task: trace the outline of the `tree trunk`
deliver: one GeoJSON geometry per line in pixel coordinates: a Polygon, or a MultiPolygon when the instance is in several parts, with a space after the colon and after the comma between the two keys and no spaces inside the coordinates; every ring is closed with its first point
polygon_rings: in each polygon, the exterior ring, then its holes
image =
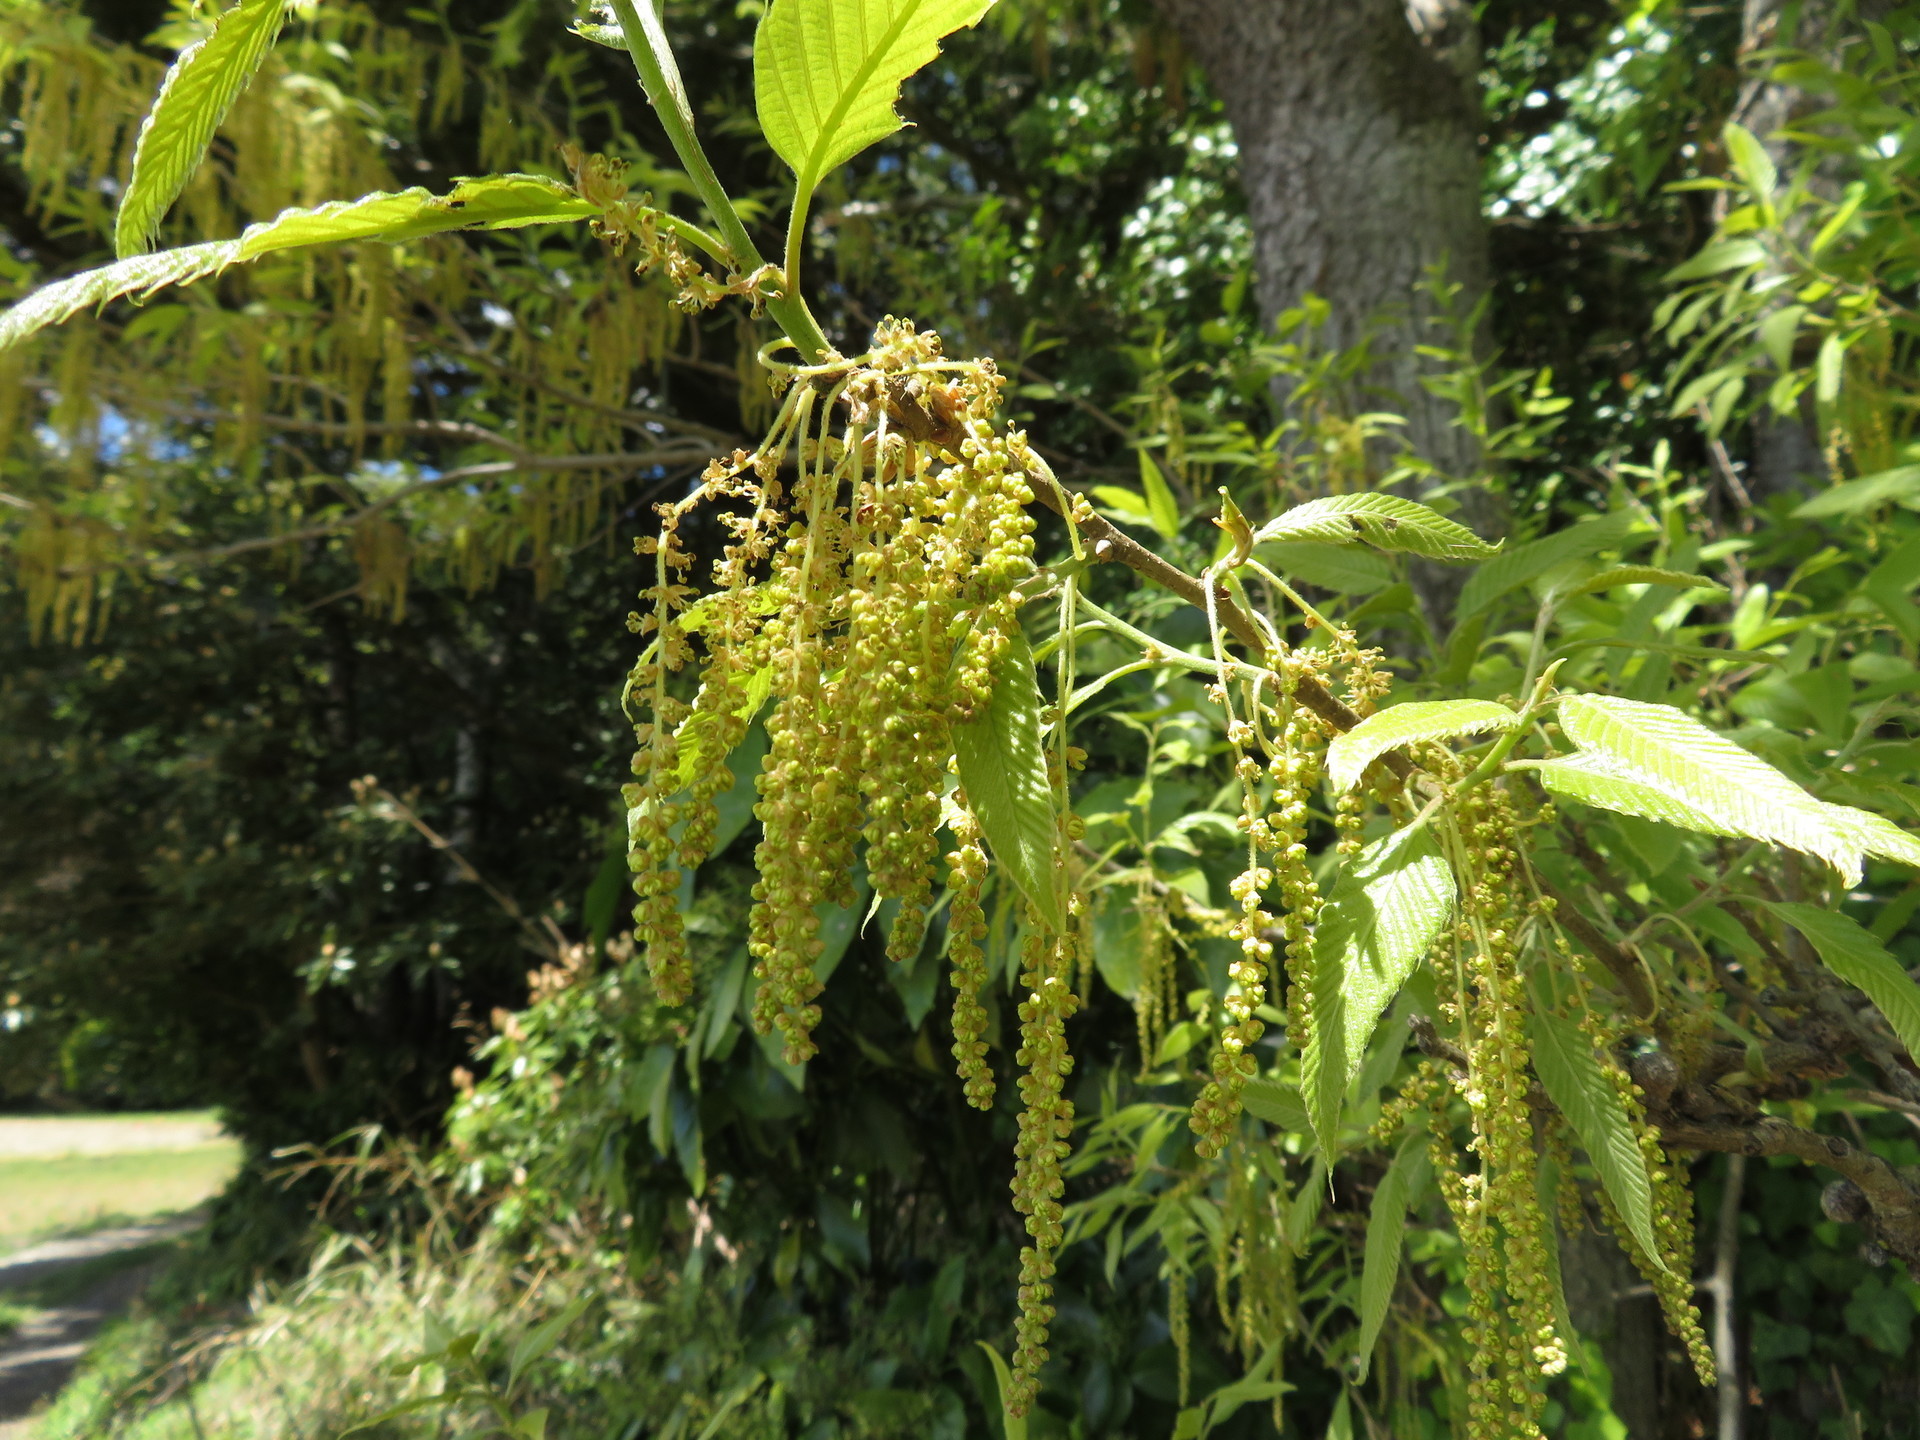
{"type": "MultiPolygon", "coordinates": [[[[1486,292],[1488,261],[1479,158],[1478,39],[1470,5],[1448,0],[1155,0],[1222,98],[1237,139],[1241,179],[1253,227],[1258,300],[1265,322],[1314,294],[1332,307],[1324,343],[1345,348],[1361,340],[1372,323],[1380,362],[1372,381],[1391,393],[1377,405],[1406,415],[1408,439],[1417,453],[1455,477],[1471,474],[1479,458],[1473,438],[1454,424],[1455,410],[1419,385],[1426,366],[1415,347],[1447,338],[1434,330],[1435,303],[1420,287],[1430,267],[1444,264],[1447,279],[1461,286],[1456,305],[1467,310],[1486,292]]],[[[1492,508],[1462,495],[1470,524],[1490,521],[1492,508]]]]}
{"type": "MultiPolygon", "coordinates": [[[[1796,414],[1781,416],[1764,407],[1752,419],[1746,488],[1752,501],[1762,503],[1777,495],[1802,495],[1819,486],[1828,473],[1809,396],[1796,414]]],[[[1748,80],[1729,119],[1740,123],[1759,139],[1783,177],[1790,175],[1797,158],[1778,132],[1807,113],[1830,103],[1829,96],[1815,95],[1762,74],[1748,80]]],[[[1824,0],[1745,0],[1740,53],[1743,58],[1770,47],[1791,45],[1818,51],[1829,49],[1833,22],[1832,7],[1824,0]]],[[[1724,218],[1728,200],[1723,195],[1716,207],[1716,220],[1724,218]]],[[[1819,187],[1824,179],[1817,171],[1813,183],[1819,187]]],[[[1837,191],[1838,181],[1827,182],[1837,191]]]]}

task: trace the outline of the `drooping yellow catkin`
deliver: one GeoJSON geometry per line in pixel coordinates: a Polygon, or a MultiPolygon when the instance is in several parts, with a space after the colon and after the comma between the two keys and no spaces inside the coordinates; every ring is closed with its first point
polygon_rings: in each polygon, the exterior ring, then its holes
{"type": "Polygon", "coordinates": [[[1166,898],[1144,876],[1135,894],[1134,907],[1139,926],[1140,979],[1134,1002],[1142,1078],[1148,1074],[1177,1012],[1177,960],[1166,898]]]}
{"type": "Polygon", "coordinates": [[[1012,1385],[1007,1409],[1014,1415],[1025,1415],[1037,1394],[1039,1373],[1048,1358],[1046,1343],[1054,1312],[1052,1278],[1062,1231],[1062,1164],[1068,1153],[1075,1107],[1064,1095],[1065,1080],[1074,1067],[1063,1029],[1079,1003],[1069,987],[1074,961],[1072,937],[1045,935],[1037,915],[1029,914],[1030,931],[1023,943],[1021,980],[1029,995],[1019,1008],[1022,1044],[1016,1058],[1023,1069],[1020,1088],[1023,1106],[1015,1148],[1014,1207],[1023,1217],[1031,1243],[1022,1248],[1012,1385]]]}
{"type": "Polygon", "coordinates": [[[1265,1025],[1253,1012],[1265,1002],[1274,947],[1265,936],[1274,919],[1261,905],[1262,890],[1274,880],[1274,872],[1260,864],[1262,851],[1271,848],[1271,834],[1263,817],[1259,783],[1264,769],[1250,752],[1256,737],[1252,724],[1235,718],[1229,722],[1228,740],[1237,752],[1235,772],[1242,789],[1241,827],[1247,838],[1247,864],[1229,886],[1241,912],[1230,933],[1240,950],[1229,967],[1230,990],[1222,1003],[1223,1022],[1212,1058],[1212,1075],[1194,1102],[1190,1122],[1199,1155],[1210,1158],[1223,1153],[1230,1143],[1240,1114],[1245,1083],[1258,1069],[1249,1049],[1260,1040],[1265,1025]]]}
{"type": "Polygon", "coordinates": [[[948,857],[952,898],[948,914],[950,976],[955,993],[952,1016],[953,1054],[969,1105],[982,1110],[991,1110],[997,1087],[985,1058],[987,1047],[984,1040],[988,1017],[979,997],[988,980],[981,942],[987,934],[986,919],[980,903],[982,886],[987,872],[987,858],[980,844],[979,825],[967,808],[964,791],[954,793],[955,813],[952,824],[957,844],[948,857]]]}
{"type": "Polygon", "coordinates": [[[1538,1190],[1529,1040],[1524,1021],[1529,1001],[1521,969],[1519,936],[1528,919],[1514,846],[1515,824],[1510,800],[1500,786],[1473,789],[1460,803],[1448,839],[1456,872],[1462,879],[1459,912],[1451,934],[1451,963],[1437,968],[1448,1003],[1442,1012],[1458,1028],[1468,1072],[1457,1084],[1469,1110],[1475,1171],[1439,1177],[1460,1231],[1468,1263],[1473,1375],[1469,1385],[1468,1430],[1474,1440],[1535,1440],[1546,1401],[1541,1382],[1564,1371],[1566,1348],[1556,1329],[1555,1269],[1546,1247],[1555,1242],[1538,1190]]]}

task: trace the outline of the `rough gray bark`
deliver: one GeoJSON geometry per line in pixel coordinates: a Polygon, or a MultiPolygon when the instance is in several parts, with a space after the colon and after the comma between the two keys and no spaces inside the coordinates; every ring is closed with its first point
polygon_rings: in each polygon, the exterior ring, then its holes
{"type": "MultiPolygon", "coordinates": [[[[1754,416],[1745,489],[1757,503],[1782,494],[1801,495],[1819,487],[1829,476],[1809,397],[1797,415],[1777,416],[1768,409],[1754,416]]],[[[1744,0],[1741,51],[1743,59],[1775,47],[1794,47],[1819,53],[1832,51],[1836,39],[1834,7],[1830,0],[1744,0]]],[[[1731,117],[1758,137],[1785,178],[1799,158],[1778,134],[1783,128],[1831,103],[1831,96],[1811,93],[1760,73],[1744,84],[1731,117]]],[[[1812,184],[1836,194],[1841,186],[1836,175],[1815,171],[1812,184]]],[[[1858,9],[1869,17],[1882,7],[1871,0],[1858,9]]],[[[1838,170],[1839,157],[1824,170],[1838,170]]]]}
{"type": "Polygon", "coordinates": [[[1378,336],[1385,362],[1380,379],[1402,396],[1418,450],[1449,470],[1470,469],[1475,458],[1444,405],[1420,390],[1414,344],[1432,341],[1431,306],[1417,289],[1428,266],[1445,259],[1467,305],[1485,292],[1488,266],[1477,147],[1480,112],[1474,76],[1480,53],[1469,9],[1439,0],[1175,0],[1156,0],[1223,100],[1238,143],[1241,177],[1254,230],[1258,300],[1266,321],[1313,293],[1332,306],[1328,343],[1351,346],[1381,311],[1400,313],[1378,336]]]}
{"type": "MultiPolygon", "coordinates": [[[[1447,0],[1155,0],[1223,101],[1238,144],[1241,179],[1253,227],[1258,301],[1267,322],[1312,293],[1332,307],[1324,342],[1340,348],[1355,344],[1385,314],[1375,340],[1381,363],[1372,380],[1392,396],[1379,404],[1405,414],[1414,451],[1454,476],[1471,474],[1478,459],[1473,439],[1454,424],[1454,407],[1428,394],[1418,382],[1426,367],[1414,347],[1436,341],[1433,302],[1419,289],[1429,267],[1444,262],[1466,308],[1485,294],[1488,272],[1487,231],[1481,208],[1480,111],[1476,75],[1480,52],[1470,6],[1447,0]]],[[[1470,524],[1492,519],[1465,497],[1470,524]]]]}

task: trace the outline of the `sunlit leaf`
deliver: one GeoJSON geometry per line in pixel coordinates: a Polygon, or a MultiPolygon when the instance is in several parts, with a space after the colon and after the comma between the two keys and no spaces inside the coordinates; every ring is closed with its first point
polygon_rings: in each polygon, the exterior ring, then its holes
{"type": "Polygon", "coordinates": [[[122,258],[148,250],[164,217],[202,161],[218,127],[271,48],[284,20],[285,0],[242,0],[218,18],[210,35],[181,51],[169,71],[138,136],[129,182],[116,218],[115,251],[122,258]]]}
{"type": "Polygon", "coordinates": [[[1612,567],[1553,591],[1552,599],[1561,600],[1602,592],[1626,585],[1647,584],[1683,589],[1700,589],[1724,593],[1725,586],[1698,575],[1651,566],[1622,565],[1612,567]]]}
{"type": "Polygon", "coordinates": [[[1829,804],[1828,808],[1831,818],[1849,834],[1865,853],[1920,868],[1920,839],[1882,816],[1853,807],[1829,804]]]}
{"type": "Polygon", "coordinates": [[[334,202],[311,209],[291,209],[272,220],[251,225],[239,237],[124,259],[43,287],[0,316],[0,351],[17,345],[44,328],[119,298],[143,299],[163,287],[205,279],[232,266],[294,248],[352,241],[398,242],[456,230],[514,228],[587,219],[601,212],[566,186],[541,176],[511,174],[461,181],[444,197],[419,188],[397,193],[375,193],[354,201],[334,202]]]}
{"type": "Polygon", "coordinates": [[[772,149],[794,170],[802,202],[828,173],[869,146],[899,130],[904,123],[894,109],[902,82],[936,58],[941,40],[951,32],[977,23],[993,0],[775,0],[755,35],[755,97],[761,127],[772,149]]]}
{"type": "Polygon", "coordinates": [[[1155,530],[1164,540],[1176,539],[1180,531],[1180,518],[1177,504],[1170,488],[1159,467],[1143,447],[1138,451],[1140,476],[1150,522],[1155,530]]]}
{"type": "Polygon", "coordinates": [[[1777,184],[1777,169],[1758,138],[1736,122],[1728,122],[1723,129],[1723,140],[1730,155],[1757,202],[1770,205],[1773,192],[1777,184]]]}
{"type": "Polygon", "coordinates": [[[1566,695],[1559,702],[1559,718],[1565,735],[1582,750],[1606,756],[1617,779],[1661,792],[1709,824],[1675,818],[1667,822],[1765,841],[1813,855],[1827,862],[1852,885],[1860,878],[1861,846],[1851,829],[1826,806],[1769,764],[1675,708],[1612,696],[1566,695]]]}
{"type": "Polygon", "coordinates": [[[1325,496],[1296,506],[1262,526],[1255,534],[1255,542],[1306,541],[1335,544],[1363,542],[1384,550],[1411,553],[1438,560],[1462,562],[1484,559],[1498,553],[1499,546],[1486,543],[1465,527],[1416,502],[1388,494],[1368,493],[1325,496]]]}
{"type": "Polygon", "coordinates": [[[1519,722],[1519,716],[1510,708],[1487,700],[1457,700],[1426,702],[1406,702],[1368,716],[1353,729],[1334,738],[1327,751],[1328,784],[1337,795],[1357,784],[1373,761],[1390,750],[1419,741],[1513,729],[1519,722]]]}
{"type": "Polygon", "coordinates": [[[1448,920],[1455,897],[1454,878],[1429,829],[1400,830],[1368,846],[1341,875],[1318,919],[1308,994],[1309,1035],[1301,1063],[1301,1094],[1323,1154],[1335,1155],[1340,1108],[1345,1091],[1357,1074],[1377,1021],[1448,920]]]}
{"type": "Polygon", "coordinates": [[[1888,503],[1909,501],[1920,495],[1920,465],[1909,464],[1891,468],[1835,485],[1797,506],[1793,512],[1795,518],[1824,518],[1856,515],[1888,503]]]}

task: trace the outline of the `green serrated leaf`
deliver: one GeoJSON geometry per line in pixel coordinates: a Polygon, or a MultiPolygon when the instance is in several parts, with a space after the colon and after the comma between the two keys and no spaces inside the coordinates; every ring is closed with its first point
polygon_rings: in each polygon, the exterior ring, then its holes
{"type": "Polygon", "coordinates": [[[320,244],[360,241],[396,242],[462,229],[500,229],[583,220],[601,212],[563,184],[533,175],[507,174],[459,182],[445,197],[421,189],[373,194],[352,202],[334,202],[312,209],[291,209],[272,220],[251,225],[240,237],[133,257],[42,287],[0,316],[0,352],[20,344],[42,329],[64,321],[80,312],[124,297],[142,300],[165,286],[191,283],[277,252],[320,244]]]}
{"type": "Polygon", "coordinates": [[[1572,1126],[1632,1237],[1654,1264],[1666,1270],[1654,1232],[1652,1186],[1623,1101],[1595,1055],[1585,1034],[1575,1022],[1536,1005],[1529,1027],[1533,1040],[1534,1066],[1543,1089],[1572,1126]]]}
{"type": "Polygon", "coordinates": [[[1906,502],[1920,495],[1920,465],[1911,464],[1891,468],[1835,485],[1799,505],[1793,512],[1795,518],[1825,518],[1856,515],[1888,503],[1906,502]]]}
{"type": "Polygon", "coordinates": [[[116,218],[115,251],[121,259],[149,249],[164,217],[202,161],[218,127],[271,48],[285,18],[285,0],[243,0],[219,16],[210,35],[182,50],[169,70],[137,139],[129,182],[116,218]]]}
{"type": "Polygon", "coordinates": [[[1055,865],[1058,830],[1053,795],[1041,742],[1039,714],[1042,704],[1031,652],[1023,635],[1015,631],[993,666],[993,697],[983,712],[953,730],[960,781],[995,858],[1056,933],[1063,928],[1055,865]]]}
{"type": "Polygon", "coordinates": [[[1623,565],[1612,567],[1553,592],[1553,600],[1563,600],[1600,592],[1627,585],[1648,584],[1684,589],[1702,589],[1724,593],[1726,587],[1703,576],[1651,566],[1623,565]]]}
{"type": "Polygon", "coordinates": [[[1828,808],[1834,820],[1852,836],[1861,849],[1867,853],[1920,869],[1920,839],[1878,814],[1848,806],[1829,804],[1828,808]]]}
{"type": "Polygon", "coordinates": [[[1793,902],[1764,902],[1773,913],[1802,933],[1831,971],[1870,998],[1912,1056],[1920,1053],[1920,987],[1909,977],[1904,967],[1869,931],[1845,915],[1831,909],[1793,902]]]}
{"type": "Polygon", "coordinates": [[[1471,531],[1419,503],[1393,495],[1370,493],[1326,496],[1295,506],[1257,530],[1255,542],[1287,541],[1347,544],[1363,541],[1383,550],[1411,553],[1438,560],[1461,562],[1480,560],[1497,554],[1500,546],[1487,544],[1471,531]]]}
{"type": "Polygon", "coordinates": [[[1342,794],[1358,783],[1372,762],[1390,750],[1415,742],[1512,729],[1519,724],[1519,716],[1513,710],[1491,701],[1459,700],[1428,702],[1406,702],[1368,716],[1352,730],[1334,738],[1327,751],[1327,781],[1335,794],[1342,794]]]}
{"type": "Polygon", "coordinates": [[[1407,1225],[1407,1214],[1416,1168],[1425,1157],[1426,1136],[1417,1133],[1406,1138],[1375,1191],[1369,1213],[1364,1248],[1364,1258],[1357,1312],[1360,1322],[1357,1342],[1358,1382],[1364,1383],[1369,1371],[1372,1354],[1384,1324],[1398,1275],[1407,1225]]]}
{"type": "Polygon", "coordinates": [[[1559,565],[1590,555],[1624,540],[1637,522],[1630,512],[1621,511],[1586,520],[1555,534],[1515,547],[1480,566],[1466,582],[1455,610],[1455,624],[1463,623],[1502,596],[1559,565]]]}
{"type": "Polygon", "coordinates": [[[1250,1114],[1289,1133],[1302,1133],[1310,1129],[1307,1113],[1297,1089],[1273,1079],[1258,1076],[1247,1079],[1243,1092],[1243,1107],[1250,1114]]]}
{"type": "Polygon", "coordinates": [[[979,20],[994,0],[775,0],[756,34],[754,60],[756,105],[761,127],[772,149],[794,170],[801,205],[831,170],[904,125],[894,108],[902,82],[936,58],[942,38],[979,20]]]}
{"type": "Polygon", "coordinates": [[[1724,832],[1761,840],[1814,855],[1832,866],[1851,885],[1860,881],[1861,847],[1850,828],[1827,807],[1769,764],[1675,708],[1611,696],[1567,695],[1559,701],[1559,717],[1565,736],[1583,751],[1601,753],[1614,763],[1615,775],[1665,793],[1724,832]]]}
{"type": "Polygon", "coordinates": [[[1301,1064],[1301,1097],[1324,1156],[1336,1155],[1340,1107],[1345,1091],[1356,1075],[1378,1020],[1447,921],[1455,899],[1454,878],[1429,829],[1400,830],[1366,847],[1338,880],[1317,922],[1308,997],[1309,1033],[1301,1064]]]}
{"type": "Polygon", "coordinates": [[[1149,520],[1155,530],[1163,539],[1171,541],[1177,538],[1180,532],[1180,519],[1178,507],[1172,492],[1160,468],[1143,447],[1138,451],[1140,475],[1149,520]]]}
{"type": "Polygon", "coordinates": [[[1612,811],[1703,833],[1731,836],[1738,834],[1664,787],[1651,782],[1609,757],[1593,752],[1539,762],[1533,767],[1545,787],[1556,796],[1612,811]]]}

